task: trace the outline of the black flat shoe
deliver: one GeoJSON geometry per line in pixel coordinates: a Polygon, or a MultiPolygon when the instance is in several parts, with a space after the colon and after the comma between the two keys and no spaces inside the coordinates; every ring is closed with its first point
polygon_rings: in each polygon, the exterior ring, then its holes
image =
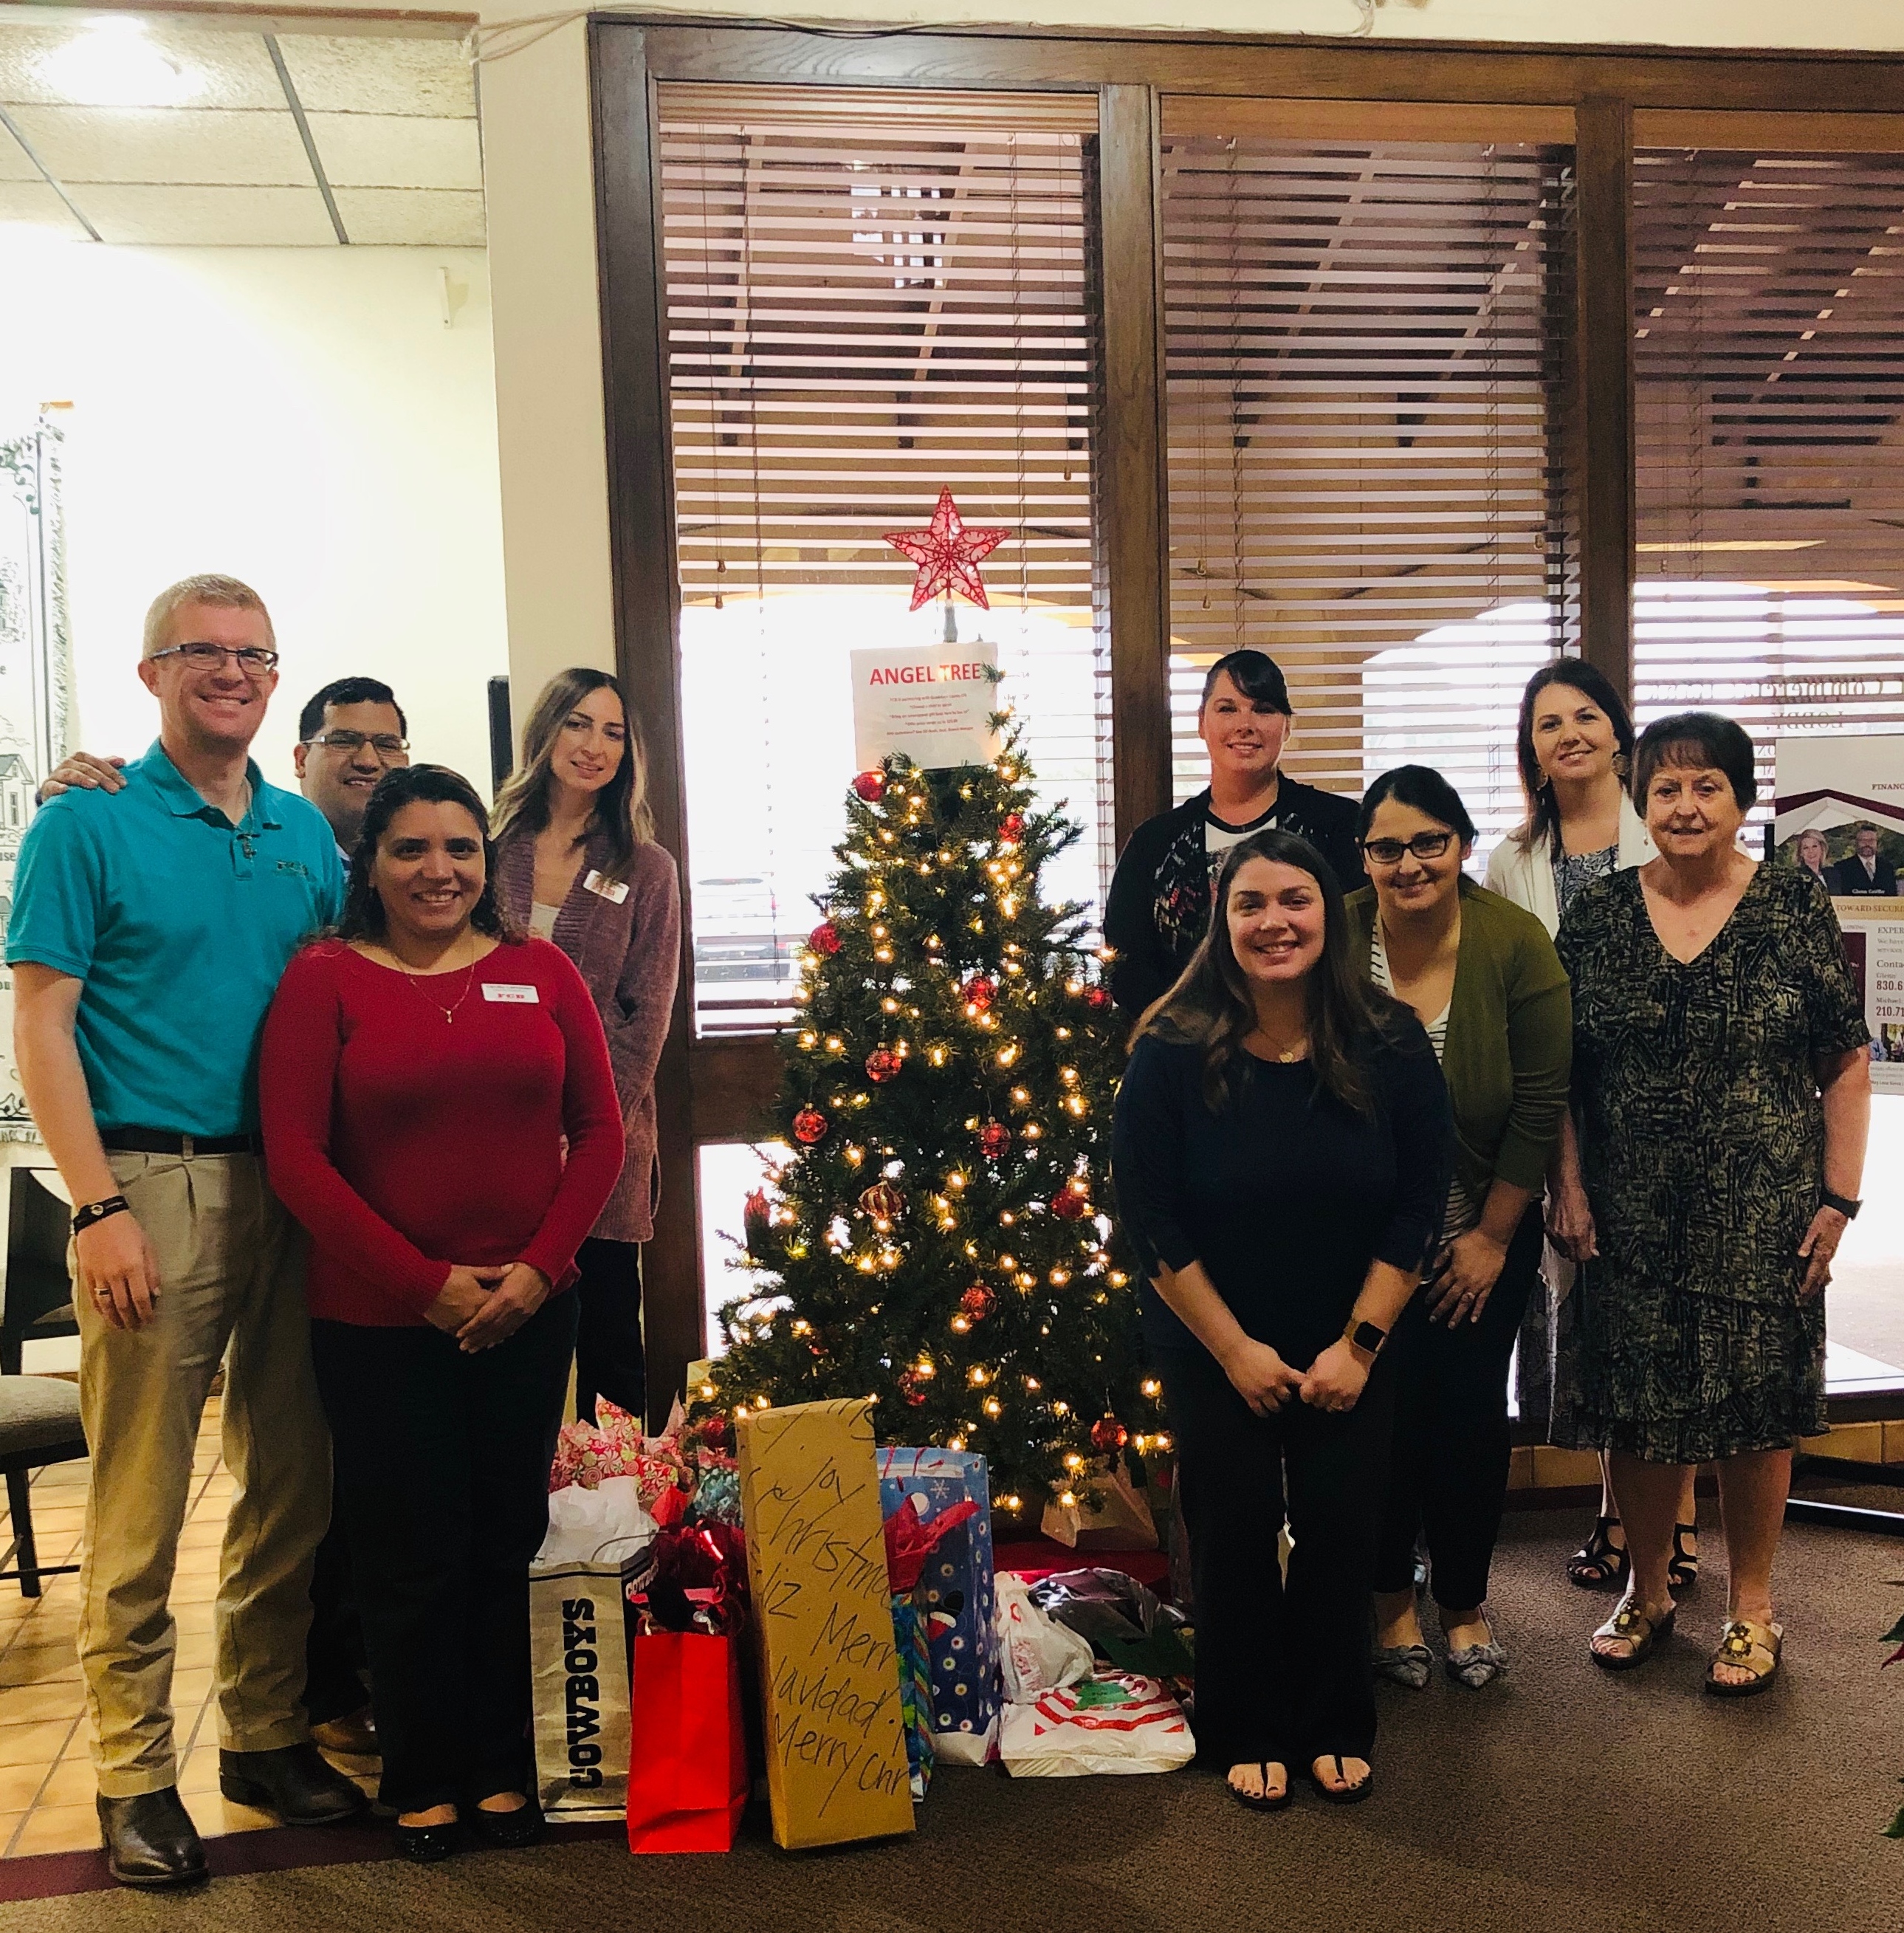
{"type": "Polygon", "coordinates": [[[544,1835],[545,1822],[539,1804],[532,1795],[522,1807],[507,1811],[485,1810],[479,1805],[465,1808],[464,1816],[482,1839],[491,1846],[505,1848],[520,1847],[537,1843],[544,1835]]]}
{"type": "MultiPolygon", "coordinates": [[[[1245,1793],[1226,1781],[1226,1790],[1238,1804],[1254,1811],[1271,1812],[1286,1808],[1293,1801],[1293,1787],[1285,1766],[1283,1790],[1280,1793],[1254,1795],[1245,1793]]],[[[1270,1764],[1282,1764],[1280,1760],[1257,1762],[1266,1787],[1270,1764]]]]}
{"type": "Polygon", "coordinates": [[[1368,1775],[1355,1785],[1335,1789],[1325,1784],[1314,1768],[1324,1759],[1333,1759],[1337,1777],[1347,1778],[1344,1754],[1321,1754],[1308,1768],[1308,1776],[1319,1796],[1328,1803],[1344,1805],[1360,1803],[1371,1796],[1374,1783],[1372,1766],[1368,1775]]]}
{"type": "Polygon", "coordinates": [[[230,1801],[274,1814],[286,1825],[320,1826],[340,1823],[361,1814],[368,1805],[362,1789],[329,1765],[314,1745],[307,1742],[287,1747],[247,1753],[220,1750],[220,1792],[230,1801]]]}
{"type": "Polygon", "coordinates": [[[392,1826],[397,1851],[404,1858],[413,1862],[427,1864],[443,1862],[461,1850],[464,1843],[461,1821],[453,1821],[444,1825],[405,1826],[399,1823],[392,1826]]]}
{"type": "Polygon", "coordinates": [[[123,1885],[147,1890],[179,1887],[203,1882],[209,1876],[203,1843],[175,1788],[167,1788],[123,1799],[98,1796],[95,1805],[112,1877],[123,1885]]]}

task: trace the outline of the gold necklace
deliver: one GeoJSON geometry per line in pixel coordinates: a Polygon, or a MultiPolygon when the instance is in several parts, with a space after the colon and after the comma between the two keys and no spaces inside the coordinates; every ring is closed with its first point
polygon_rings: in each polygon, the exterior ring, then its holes
{"type": "Polygon", "coordinates": [[[446,1008],[440,1001],[424,991],[421,981],[426,978],[443,977],[439,976],[420,976],[413,973],[392,949],[389,949],[405,976],[428,1003],[442,1014],[446,1024],[452,1024],[455,1015],[473,989],[474,966],[479,962],[473,954],[465,970],[466,978],[464,989],[452,1004],[446,1008]]]}

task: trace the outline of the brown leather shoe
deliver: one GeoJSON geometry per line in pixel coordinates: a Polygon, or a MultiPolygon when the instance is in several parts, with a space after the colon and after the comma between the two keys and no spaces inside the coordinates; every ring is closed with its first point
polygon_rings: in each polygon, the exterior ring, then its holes
{"type": "Polygon", "coordinates": [[[128,1798],[96,1797],[96,1808],[111,1876],[123,1885],[149,1889],[179,1887],[203,1882],[209,1875],[203,1843],[174,1787],[128,1798]]]}
{"type": "Polygon", "coordinates": [[[370,1706],[367,1704],[358,1712],[311,1726],[311,1739],[325,1754],[338,1757],[376,1760],[380,1758],[380,1746],[370,1706]]]}
{"type": "Polygon", "coordinates": [[[275,1814],[286,1825],[318,1826],[340,1823],[364,1812],[368,1803],[362,1790],[326,1761],[315,1745],[308,1741],[293,1746],[250,1752],[220,1750],[220,1790],[227,1800],[275,1814]]]}

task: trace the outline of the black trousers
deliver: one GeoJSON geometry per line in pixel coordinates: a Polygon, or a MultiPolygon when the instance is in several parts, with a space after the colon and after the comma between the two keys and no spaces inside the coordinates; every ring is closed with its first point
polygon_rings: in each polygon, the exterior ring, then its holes
{"type": "Polygon", "coordinates": [[[641,1250],[638,1244],[590,1237],[581,1243],[576,1259],[581,1276],[574,1289],[580,1315],[575,1349],[577,1416],[592,1420],[599,1394],[640,1420],[644,1420],[645,1369],[641,1322],[641,1250]]]}
{"type": "Polygon", "coordinates": [[[363,1673],[367,1661],[352,1575],[348,1541],[335,1481],[330,1526],[315,1553],[310,1592],[314,1616],[307,1644],[307,1680],[304,1702],[309,1724],[316,1727],[359,1712],[368,1701],[363,1673]]]}
{"type": "Polygon", "coordinates": [[[1257,1417],[1205,1350],[1158,1351],[1178,1458],[1178,1494],[1189,1535],[1196,1609],[1197,1730],[1201,1758],[1218,1766],[1274,1760],[1298,1770],[1324,1754],[1368,1758],[1377,1724],[1370,1658],[1374,1548],[1387,1457],[1394,1379],[1383,1351],[1355,1409],[1345,1414],[1324,1414],[1293,1399],[1275,1417],[1257,1417]],[[1293,1542],[1286,1586],[1278,1561],[1278,1538],[1287,1514],[1293,1542]]]}
{"type": "Polygon", "coordinates": [[[532,1788],[527,1567],[546,1532],[548,1480],[575,1333],[575,1299],[557,1294],[504,1343],[470,1356],[434,1327],[377,1328],[318,1320],[311,1325],[317,1384],[328,1415],[371,1674],[373,1710],[383,1754],[382,1800],[400,1812],[532,1788]]]}
{"type": "Polygon", "coordinates": [[[1425,1535],[1433,1596],[1439,1606],[1458,1611],[1480,1606],[1486,1599],[1491,1562],[1503,1510],[1511,1451],[1507,1408],[1507,1369],[1542,1257],[1542,1216],[1537,1203],[1520,1224],[1479,1321],[1449,1327],[1426,1319],[1426,1291],[1418,1294],[1398,1321],[1383,1357],[1395,1357],[1398,1372],[1392,1447],[1376,1578],[1376,1589],[1395,1592],[1410,1588],[1417,1538],[1425,1535]]]}

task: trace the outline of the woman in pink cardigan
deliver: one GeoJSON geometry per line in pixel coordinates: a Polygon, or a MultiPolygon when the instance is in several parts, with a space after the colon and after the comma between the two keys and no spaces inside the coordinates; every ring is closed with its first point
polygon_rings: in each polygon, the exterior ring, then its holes
{"type": "Polygon", "coordinates": [[[674,861],[653,839],[643,751],[615,679],[600,671],[578,666],[557,674],[539,695],[524,729],[522,766],[499,793],[495,809],[497,895],[509,919],[535,936],[551,939],[579,969],[602,1019],[624,1120],[627,1151],[620,1183],[578,1253],[578,1414],[592,1417],[597,1395],[640,1417],[646,1403],[639,1244],[652,1238],[656,1176],[654,1074],[670,1021],[680,967],[681,912],[674,861]]]}

